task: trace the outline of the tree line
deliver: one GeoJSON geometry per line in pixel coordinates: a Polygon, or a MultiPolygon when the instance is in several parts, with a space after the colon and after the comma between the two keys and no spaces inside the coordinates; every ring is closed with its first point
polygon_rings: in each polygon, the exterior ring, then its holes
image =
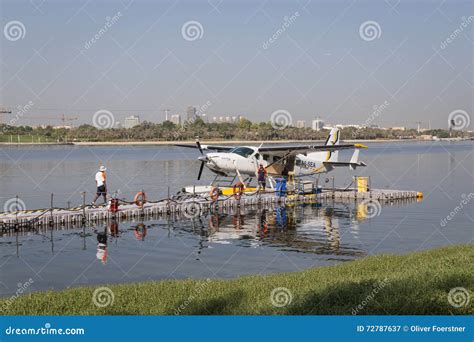
{"type": "MultiPolygon", "coordinates": [[[[161,123],[143,122],[139,125],[132,128],[110,128],[102,129],[87,124],[71,128],[53,128],[52,126],[40,127],[0,125],[0,134],[4,136],[21,135],[26,135],[44,137],[59,141],[89,141],[93,142],[112,141],[185,141],[192,140],[198,137],[203,140],[320,140],[325,139],[328,134],[328,130],[315,131],[310,128],[282,127],[275,127],[269,122],[254,123],[245,119],[235,123],[205,123],[200,118],[193,122],[177,125],[169,121],[161,123]]],[[[374,139],[405,139],[414,138],[419,135],[415,129],[401,130],[386,130],[378,128],[366,128],[358,129],[349,127],[342,130],[342,138],[346,140],[355,139],[369,140],[374,139]]],[[[440,137],[445,139],[451,135],[447,130],[436,129],[421,133],[440,137]]],[[[453,131],[451,137],[464,137],[468,136],[467,132],[453,131]]]]}

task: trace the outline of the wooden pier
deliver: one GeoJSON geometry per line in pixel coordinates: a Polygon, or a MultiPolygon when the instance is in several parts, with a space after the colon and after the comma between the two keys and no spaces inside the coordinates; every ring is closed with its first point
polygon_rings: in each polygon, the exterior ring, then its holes
{"type": "Polygon", "coordinates": [[[316,194],[286,194],[282,196],[275,192],[263,192],[245,193],[239,198],[232,196],[222,196],[216,201],[212,201],[207,195],[190,195],[182,197],[174,197],[154,202],[147,202],[140,207],[135,204],[121,204],[117,212],[113,212],[105,205],[94,208],[87,206],[72,208],[58,208],[31,210],[26,210],[15,212],[0,213],[0,227],[4,230],[66,225],[82,225],[86,223],[96,223],[114,220],[120,221],[129,220],[145,220],[162,217],[191,218],[206,214],[213,210],[225,210],[230,208],[258,206],[270,209],[278,205],[290,205],[333,201],[338,202],[356,201],[361,202],[380,202],[382,206],[384,203],[398,201],[412,201],[422,199],[422,194],[415,191],[405,191],[374,189],[367,192],[358,192],[354,189],[344,190],[326,190],[316,194]]]}

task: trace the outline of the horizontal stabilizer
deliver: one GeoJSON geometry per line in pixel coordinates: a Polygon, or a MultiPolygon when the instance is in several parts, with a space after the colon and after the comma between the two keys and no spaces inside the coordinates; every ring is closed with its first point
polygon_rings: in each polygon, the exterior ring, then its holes
{"type": "Polygon", "coordinates": [[[349,162],[334,162],[324,161],[323,164],[335,167],[352,166],[368,166],[363,162],[359,162],[355,163],[349,162]]]}

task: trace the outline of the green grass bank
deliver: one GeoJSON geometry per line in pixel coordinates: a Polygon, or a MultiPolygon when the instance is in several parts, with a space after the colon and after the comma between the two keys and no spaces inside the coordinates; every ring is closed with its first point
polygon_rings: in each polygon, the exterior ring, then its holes
{"type": "MultiPolygon", "coordinates": [[[[263,276],[248,276],[230,280],[184,280],[148,282],[107,286],[113,293],[113,303],[104,307],[99,307],[93,303],[93,293],[99,286],[76,288],[60,291],[34,292],[7,302],[8,298],[0,299],[1,314],[20,315],[182,315],[227,315],[231,314],[258,315],[266,314],[315,315],[338,314],[342,315],[393,314],[419,315],[424,314],[447,315],[474,315],[474,244],[447,247],[404,255],[381,255],[333,266],[310,269],[302,272],[286,273],[263,276]],[[450,290],[459,286],[467,290],[468,299],[461,293],[453,298],[461,307],[452,306],[448,300],[450,290]],[[288,290],[273,290],[281,287],[288,290]],[[274,300],[272,304],[272,290],[274,300]]],[[[111,299],[105,295],[98,302],[103,303],[111,299]]]]}

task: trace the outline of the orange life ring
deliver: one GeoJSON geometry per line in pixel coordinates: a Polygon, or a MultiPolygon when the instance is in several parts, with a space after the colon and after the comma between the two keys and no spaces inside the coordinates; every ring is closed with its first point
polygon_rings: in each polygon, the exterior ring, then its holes
{"type": "Polygon", "coordinates": [[[219,196],[219,189],[216,187],[212,187],[210,192],[209,194],[212,201],[215,202],[218,200],[219,196]]]}
{"type": "Polygon", "coordinates": [[[139,192],[137,192],[134,198],[133,202],[140,208],[142,208],[145,203],[146,203],[147,199],[146,193],[141,191],[139,192]]]}
{"type": "Polygon", "coordinates": [[[244,190],[244,184],[240,182],[237,182],[233,187],[233,195],[235,199],[239,200],[241,197],[244,190]]]}

